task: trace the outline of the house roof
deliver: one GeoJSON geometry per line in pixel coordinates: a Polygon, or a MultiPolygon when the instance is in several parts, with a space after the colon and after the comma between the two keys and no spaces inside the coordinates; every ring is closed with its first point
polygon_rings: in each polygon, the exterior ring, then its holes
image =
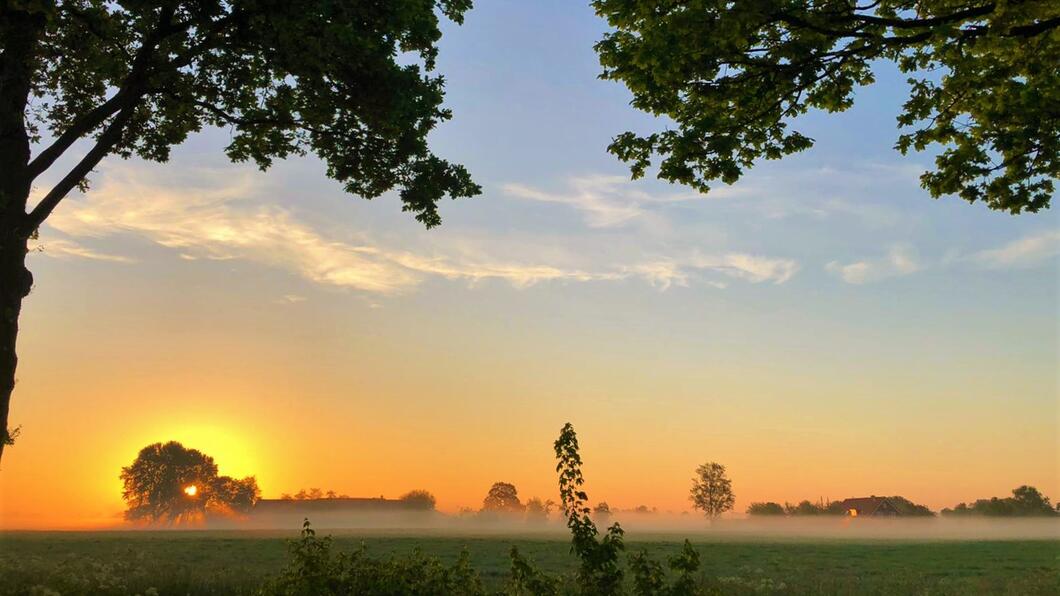
{"type": "Polygon", "coordinates": [[[403,500],[378,498],[323,498],[319,499],[261,499],[255,504],[254,513],[270,513],[292,511],[345,511],[354,510],[367,511],[390,510],[404,510],[417,508],[408,502],[403,500]]]}
{"type": "Polygon", "coordinates": [[[898,508],[886,497],[870,496],[872,497],[848,498],[841,502],[842,509],[847,510],[856,509],[859,515],[872,515],[883,506],[887,505],[896,512],[898,508]]]}

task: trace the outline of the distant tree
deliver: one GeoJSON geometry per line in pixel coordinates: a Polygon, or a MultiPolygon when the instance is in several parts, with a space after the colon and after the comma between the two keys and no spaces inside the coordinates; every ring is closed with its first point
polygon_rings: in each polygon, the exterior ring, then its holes
{"type": "Polygon", "coordinates": [[[340,494],[333,490],[324,491],[319,488],[311,488],[307,490],[303,488],[293,495],[286,493],[281,494],[281,499],[294,500],[327,499],[348,499],[350,495],[344,494],[340,494]]]}
{"type": "MultiPolygon", "coordinates": [[[[468,197],[481,192],[464,167],[437,157],[427,143],[432,129],[452,115],[443,107],[444,81],[434,71],[443,18],[460,23],[471,0],[341,2],[332,0],[208,1],[17,0],[4,2],[0,14],[0,378],[0,457],[15,435],[8,425],[9,404],[16,377],[16,343],[22,302],[34,285],[26,264],[29,240],[71,191],[88,189],[87,176],[108,156],[167,162],[172,148],[203,128],[218,127],[231,135],[225,153],[229,159],[268,168],[275,160],[311,152],[325,161],[327,174],[352,194],[372,199],[393,191],[407,210],[428,227],[439,224],[438,204],[443,197],[468,197]],[[36,188],[40,200],[30,202],[36,188]]],[[[147,209],[153,199],[142,197],[147,209]]]]}
{"type": "Polygon", "coordinates": [[[544,501],[537,497],[533,497],[526,502],[525,512],[527,521],[535,523],[543,523],[547,521],[556,504],[551,500],[544,501]]]}
{"type": "Polygon", "coordinates": [[[1041,516],[1054,516],[1060,514],[1052,505],[1049,498],[1041,494],[1036,488],[1024,485],[1012,490],[1013,497],[1003,498],[993,497],[989,499],[980,499],[971,504],[961,503],[952,509],[944,509],[941,514],[949,516],[959,516],[966,515],[1000,517],[1041,516]]]}
{"type": "Polygon", "coordinates": [[[1054,513],[1054,509],[1050,502],[1050,498],[1041,494],[1036,488],[1026,485],[1017,488],[1012,491],[1015,508],[1019,515],[1050,515],[1054,513]]]}
{"type": "Polygon", "coordinates": [[[482,510],[486,512],[501,513],[519,513],[524,510],[524,506],[519,500],[516,487],[512,484],[504,482],[496,482],[490,489],[483,502],[482,510]]]}
{"type": "Polygon", "coordinates": [[[156,443],[143,448],[130,466],[122,468],[123,498],[127,502],[126,519],[136,521],[182,523],[199,520],[211,515],[225,515],[248,511],[261,495],[253,476],[238,480],[225,476],[218,476],[217,466],[212,458],[195,449],[189,449],[177,442],[164,443],[156,443]]]}
{"type": "Polygon", "coordinates": [[[730,481],[726,474],[726,470],[723,465],[713,462],[708,462],[697,467],[689,497],[695,508],[700,510],[711,520],[732,509],[735,500],[730,481]]]}
{"type": "Polygon", "coordinates": [[[757,516],[778,515],[783,516],[785,513],[785,509],[780,504],[773,502],[754,502],[749,505],[746,511],[749,515],[757,516]]]}
{"type": "Polygon", "coordinates": [[[599,502],[593,509],[593,516],[595,520],[602,525],[607,525],[612,516],[612,510],[606,502],[599,502]]]}
{"type": "Polygon", "coordinates": [[[804,500],[795,505],[786,502],[784,508],[788,515],[796,516],[819,515],[825,512],[825,508],[808,500],[804,500]]]}
{"type": "Polygon", "coordinates": [[[404,502],[412,508],[422,510],[433,511],[436,506],[436,499],[433,494],[425,490],[412,490],[400,497],[400,500],[404,502]]]}
{"type": "Polygon", "coordinates": [[[1060,99],[1060,79],[1055,72],[1060,60],[1060,4],[1053,0],[998,2],[979,0],[902,0],[801,2],[786,0],[665,2],[594,0],[596,10],[612,28],[596,46],[604,70],[602,78],[623,82],[633,95],[632,106],[660,117],[666,130],[647,134],[628,132],[616,136],[608,150],[630,164],[634,177],[641,177],[659,156],[658,177],[706,191],[714,180],[733,184],[751,164],[809,149],[814,140],[789,127],[794,118],[812,109],[841,113],[854,105],[857,87],[875,82],[874,71],[889,61],[909,76],[910,96],[897,120],[902,128],[895,147],[903,153],[938,146],[934,169],[921,175],[921,184],[934,197],[952,194],[1015,214],[1048,208],[1060,170],[1060,117],[1054,107],[1060,99]]]}
{"type": "Polygon", "coordinates": [[[917,504],[901,496],[892,496],[888,498],[896,507],[901,515],[916,517],[926,517],[935,515],[936,514],[924,505],[917,504]]]}
{"type": "Polygon", "coordinates": [[[633,509],[634,512],[640,514],[646,514],[653,513],[657,510],[654,508],[650,508],[645,505],[639,505],[633,509]]]}

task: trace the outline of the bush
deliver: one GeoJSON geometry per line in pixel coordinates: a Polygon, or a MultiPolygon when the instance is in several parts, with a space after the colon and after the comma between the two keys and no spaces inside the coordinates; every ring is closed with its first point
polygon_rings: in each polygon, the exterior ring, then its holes
{"type": "Polygon", "coordinates": [[[486,592],[479,576],[471,567],[468,552],[464,551],[455,565],[448,567],[435,558],[426,557],[417,551],[408,556],[392,556],[383,560],[369,557],[364,546],[353,552],[333,556],[331,537],[318,538],[307,519],[303,525],[301,539],[292,543],[290,549],[292,560],[278,577],[264,586],[260,593],[267,596],[339,596],[354,595],[377,596],[410,596],[422,594],[484,596],[486,592]]]}

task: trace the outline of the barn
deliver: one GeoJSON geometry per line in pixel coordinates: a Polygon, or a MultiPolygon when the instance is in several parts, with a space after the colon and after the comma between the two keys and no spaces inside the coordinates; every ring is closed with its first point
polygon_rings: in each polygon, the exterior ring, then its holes
{"type": "Polygon", "coordinates": [[[845,514],[851,517],[861,517],[865,516],[876,517],[893,517],[903,515],[898,505],[889,498],[885,497],[869,496],[871,497],[850,498],[846,499],[839,504],[836,508],[845,512],[845,514]]]}

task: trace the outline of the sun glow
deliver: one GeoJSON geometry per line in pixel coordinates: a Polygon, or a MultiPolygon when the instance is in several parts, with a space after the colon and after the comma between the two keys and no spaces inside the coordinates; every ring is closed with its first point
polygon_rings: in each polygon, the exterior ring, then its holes
{"type": "Polygon", "coordinates": [[[197,493],[197,486],[195,485],[190,485],[184,488],[184,492],[189,496],[194,497],[197,493]]]}

